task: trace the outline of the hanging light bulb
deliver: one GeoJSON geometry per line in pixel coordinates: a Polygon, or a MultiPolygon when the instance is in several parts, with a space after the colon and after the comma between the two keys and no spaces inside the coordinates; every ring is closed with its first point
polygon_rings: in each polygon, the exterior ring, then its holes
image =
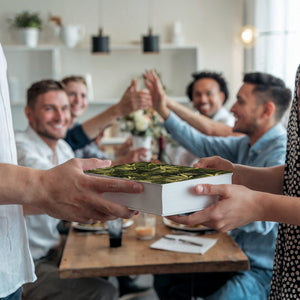
{"type": "Polygon", "coordinates": [[[93,36],[92,39],[92,51],[94,54],[101,53],[108,53],[110,52],[109,41],[109,36],[103,36],[103,29],[101,28],[100,27],[98,36],[93,36]]]}

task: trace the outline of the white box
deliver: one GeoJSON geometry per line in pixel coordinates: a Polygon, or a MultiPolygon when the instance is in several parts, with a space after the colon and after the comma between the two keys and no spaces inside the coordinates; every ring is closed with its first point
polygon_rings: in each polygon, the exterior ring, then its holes
{"type": "MultiPolygon", "coordinates": [[[[134,179],[134,175],[132,170],[128,170],[128,176],[133,177],[132,179],[128,179],[123,177],[110,176],[95,174],[91,174],[90,172],[109,170],[113,170],[118,166],[114,167],[100,169],[87,171],[88,174],[94,176],[106,177],[138,181],[144,186],[143,192],[139,194],[117,193],[103,193],[103,197],[110,200],[125,206],[133,210],[164,216],[186,213],[201,210],[217,201],[217,196],[207,196],[197,195],[194,191],[194,186],[200,183],[219,184],[231,184],[232,172],[214,171],[223,174],[211,175],[204,177],[168,183],[154,183],[142,181],[134,179]]],[[[170,166],[179,170],[182,168],[185,170],[190,169],[193,171],[199,170],[199,172],[214,172],[213,170],[195,168],[178,166],[170,166]]],[[[152,163],[138,163],[122,165],[126,167],[134,166],[138,169],[146,164],[151,165],[152,163]]],[[[163,170],[161,173],[163,180],[168,180],[167,176],[164,176],[163,170]]],[[[178,176],[184,176],[183,173],[179,172],[178,176]]],[[[154,165],[167,166],[162,164],[156,164],[154,165]]],[[[142,173],[142,177],[146,172],[142,173]]]]}

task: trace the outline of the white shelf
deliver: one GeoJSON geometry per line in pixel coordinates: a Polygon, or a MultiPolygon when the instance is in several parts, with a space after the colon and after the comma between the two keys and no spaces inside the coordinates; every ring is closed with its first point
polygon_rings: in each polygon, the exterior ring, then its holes
{"type": "Polygon", "coordinates": [[[56,49],[60,47],[53,45],[38,45],[37,47],[33,48],[23,45],[4,45],[3,48],[4,52],[7,51],[51,51],[56,49]]]}
{"type": "Polygon", "coordinates": [[[75,75],[88,75],[92,78],[93,94],[96,101],[90,101],[90,107],[85,115],[89,117],[100,112],[118,101],[134,77],[139,79],[139,88],[143,88],[142,73],[148,69],[156,69],[160,74],[163,82],[166,86],[168,95],[175,100],[183,104],[190,103],[185,96],[186,85],[191,79],[191,74],[199,70],[198,59],[199,48],[195,45],[185,45],[161,44],[161,50],[158,54],[150,55],[143,54],[140,44],[112,44],[110,55],[91,55],[90,44],[82,44],[70,49],[63,45],[57,44],[53,45],[45,44],[34,48],[30,48],[23,45],[4,45],[3,48],[6,56],[8,67],[8,77],[11,87],[13,83],[19,87],[17,92],[11,94],[14,124],[15,129],[23,129],[27,123],[23,110],[26,100],[26,91],[33,82],[43,79],[52,78],[58,80],[66,76],[75,75]]]}
{"type": "MultiPolygon", "coordinates": [[[[119,102],[120,98],[113,98],[109,99],[97,100],[89,101],[89,106],[93,106],[97,107],[102,106],[110,106],[119,102]]],[[[186,104],[190,102],[188,98],[186,97],[182,97],[170,96],[171,99],[176,101],[177,102],[182,104],[186,104]]],[[[11,103],[11,106],[16,107],[23,107],[26,105],[25,102],[21,102],[21,101],[19,102],[11,103]]]]}
{"type": "MultiPolygon", "coordinates": [[[[47,51],[57,49],[63,49],[71,51],[84,50],[89,50],[90,52],[91,47],[92,46],[87,44],[81,45],[79,43],[79,45],[73,48],[69,48],[63,45],[41,44],[34,48],[31,48],[24,45],[12,44],[10,45],[4,45],[3,48],[4,50],[15,51],[47,51]]],[[[191,50],[197,50],[199,46],[195,45],[179,45],[166,43],[160,45],[160,50],[174,50],[179,49],[186,50],[190,49],[191,50]]],[[[142,45],[140,44],[111,44],[110,47],[111,51],[120,50],[141,50],[142,45]]]]}
{"type": "MultiPolygon", "coordinates": [[[[110,49],[113,53],[113,51],[124,50],[131,50],[142,51],[142,45],[140,44],[112,44],[110,45],[110,49]]],[[[197,50],[198,48],[198,46],[194,45],[185,45],[165,44],[161,44],[160,46],[160,50],[176,50],[181,49],[186,50],[190,49],[191,50],[197,50]]],[[[72,49],[76,50],[89,50],[91,49],[91,45],[79,45],[79,46],[72,49]]]]}

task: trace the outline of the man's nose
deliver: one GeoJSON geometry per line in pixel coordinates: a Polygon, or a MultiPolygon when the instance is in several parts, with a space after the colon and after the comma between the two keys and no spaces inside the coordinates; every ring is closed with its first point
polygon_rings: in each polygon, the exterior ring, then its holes
{"type": "Polygon", "coordinates": [[[230,111],[231,113],[235,113],[236,111],[236,103],[234,103],[231,108],[230,111]]]}
{"type": "Polygon", "coordinates": [[[205,94],[200,94],[199,97],[199,101],[202,102],[206,102],[208,98],[208,96],[204,93],[205,94]]]}
{"type": "Polygon", "coordinates": [[[74,96],[74,101],[76,104],[80,102],[80,97],[77,95],[74,96]]]}
{"type": "Polygon", "coordinates": [[[63,119],[63,111],[59,110],[57,110],[55,115],[55,119],[59,121],[63,119]]]}

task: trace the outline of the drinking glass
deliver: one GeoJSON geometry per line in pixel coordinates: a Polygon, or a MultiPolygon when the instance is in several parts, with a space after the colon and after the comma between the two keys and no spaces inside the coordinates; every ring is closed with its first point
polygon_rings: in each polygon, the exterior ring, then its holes
{"type": "Polygon", "coordinates": [[[118,218],[118,219],[107,221],[108,231],[109,233],[110,247],[120,247],[122,244],[122,230],[123,220],[122,218],[118,218]]]}
{"type": "Polygon", "coordinates": [[[147,240],[152,239],[155,235],[156,218],[155,215],[140,212],[137,218],[136,219],[136,232],[137,238],[143,240],[147,240]]]}

